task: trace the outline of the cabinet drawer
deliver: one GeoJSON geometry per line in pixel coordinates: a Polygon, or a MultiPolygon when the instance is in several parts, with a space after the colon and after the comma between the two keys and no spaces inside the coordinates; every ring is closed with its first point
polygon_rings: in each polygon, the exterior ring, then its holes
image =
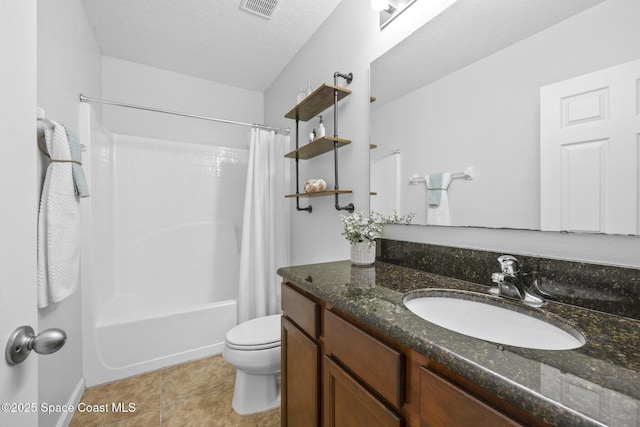
{"type": "Polygon", "coordinates": [[[282,284],[281,297],[282,309],[286,316],[292,320],[306,333],[315,340],[319,337],[320,325],[319,317],[320,313],[320,306],[289,286],[285,283],[282,284]]]}
{"type": "Polygon", "coordinates": [[[365,426],[398,427],[403,426],[403,419],[386,406],[329,358],[325,356],[324,361],[324,427],[349,426],[365,426]]]}
{"type": "Polygon", "coordinates": [[[425,427],[456,427],[460,426],[491,427],[521,426],[518,422],[508,417],[441,376],[421,366],[420,373],[420,403],[421,425],[425,427]]]}
{"type": "Polygon", "coordinates": [[[325,311],[324,324],[324,341],[326,349],[326,353],[331,354],[382,397],[397,408],[401,407],[404,401],[404,386],[405,370],[404,355],[376,339],[329,311],[325,311]]]}

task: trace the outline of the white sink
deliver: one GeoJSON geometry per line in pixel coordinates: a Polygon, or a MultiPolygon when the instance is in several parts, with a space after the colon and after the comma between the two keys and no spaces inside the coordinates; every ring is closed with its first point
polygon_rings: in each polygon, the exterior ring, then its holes
{"type": "MultiPolygon", "coordinates": [[[[557,326],[545,320],[507,308],[510,306],[493,297],[471,292],[448,290],[432,290],[406,295],[404,302],[405,306],[416,315],[430,322],[450,330],[473,337],[496,343],[526,348],[549,350],[565,350],[578,348],[585,344],[585,338],[575,329],[556,320],[557,326]]],[[[535,313],[531,308],[531,314],[535,313]]]]}

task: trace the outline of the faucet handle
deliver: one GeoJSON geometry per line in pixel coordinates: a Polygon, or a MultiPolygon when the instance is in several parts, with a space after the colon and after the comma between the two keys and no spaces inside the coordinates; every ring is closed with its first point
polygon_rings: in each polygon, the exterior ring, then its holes
{"type": "Polygon", "coordinates": [[[519,272],[519,267],[518,260],[514,257],[510,255],[503,255],[497,258],[497,259],[501,266],[502,273],[507,274],[514,275],[519,272]]]}

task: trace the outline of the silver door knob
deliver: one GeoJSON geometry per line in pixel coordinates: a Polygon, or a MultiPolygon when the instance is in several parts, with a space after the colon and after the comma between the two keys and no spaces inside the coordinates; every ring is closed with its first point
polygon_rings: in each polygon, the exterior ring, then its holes
{"type": "Polygon", "coordinates": [[[5,356],[8,364],[13,365],[23,362],[28,356],[32,350],[39,354],[50,354],[56,352],[65,344],[67,337],[66,333],[62,330],[57,328],[47,329],[36,336],[33,329],[29,326],[22,326],[13,331],[8,340],[5,352],[5,356]]]}

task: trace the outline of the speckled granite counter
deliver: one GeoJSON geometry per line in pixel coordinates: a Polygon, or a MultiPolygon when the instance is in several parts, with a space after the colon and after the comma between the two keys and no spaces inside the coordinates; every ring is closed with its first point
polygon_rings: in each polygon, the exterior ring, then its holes
{"type": "Polygon", "coordinates": [[[579,349],[558,351],[526,349],[495,344],[456,333],[427,322],[410,312],[403,304],[403,297],[410,291],[428,288],[440,288],[464,290],[487,293],[487,286],[378,261],[373,268],[352,267],[349,261],[335,262],[280,268],[277,273],[288,281],[406,346],[462,376],[514,405],[553,425],[562,426],[592,426],[605,425],[631,427],[640,426],[640,321],[551,301],[538,311],[544,316],[560,316],[585,336],[586,344],[579,349]]]}

